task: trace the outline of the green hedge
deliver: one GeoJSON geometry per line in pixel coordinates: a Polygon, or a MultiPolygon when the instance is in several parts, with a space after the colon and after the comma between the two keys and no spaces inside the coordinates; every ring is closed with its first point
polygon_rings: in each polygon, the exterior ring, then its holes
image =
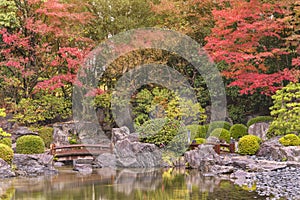
{"type": "Polygon", "coordinates": [[[196,142],[196,144],[204,144],[206,141],[206,139],[202,138],[196,138],[194,139],[196,142]]]}
{"type": "Polygon", "coordinates": [[[53,128],[51,127],[44,126],[42,127],[31,127],[30,129],[35,132],[39,133],[38,134],[43,140],[45,144],[45,147],[49,148],[51,143],[53,142],[53,128]]]}
{"type": "Polygon", "coordinates": [[[4,138],[0,139],[0,144],[4,144],[10,147],[12,147],[12,139],[10,138],[4,138]]]}
{"type": "Polygon", "coordinates": [[[219,140],[223,140],[227,142],[228,144],[230,141],[230,132],[227,130],[223,128],[217,128],[215,129],[211,132],[210,136],[213,136],[219,138],[219,140]]]}
{"type": "Polygon", "coordinates": [[[23,136],[17,139],[16,144],[16,152],[22,154],[37,154],[44,153],[45,149],[45,145],[42,138],[38,136],[32,135],[25,135],[27,136],[23,136]]]}
{"type": "Polygon", "coordinates": [[[237,140],[238,139],[248,134],[248,129],[245,125],[241,124],[233,124],[235,125],[231,126],[230,131],[231,137],[237,140]]]}
{"type": "Polygon", "coordinates": [[[4,144],[0,144],[0,158],[1,158],[9,164],[11,164],[13,159],[14,153],[11,147],[8,146],[4,144]]]}
{"type": "Polygon", "coordinates": [[[209,124],[208,133],[211,133],[214,129],[218,128],[222,128],[228,130],[229,132],[231,125],[229,122],[223,121],[215,121],[213,122],[212,122],[209,124]]]}
{"type": "Polygon", "coordinates": [[[254,135],[246,135],[246,136],[241,137],[238,143],[238,152],[243,155],[252,155],[256,154],[260,147],[261,139],[258,137],[254,135]]]}
{"type": "Polygon", "coordinates": [[[285,146],[296,146],[300,145],[300,139],[297,135],[293,134],[288,134],[284,136],[279,139],[279,142],[285,146]]]}
{"type": "Polygon", "coordinates": [[[273,117],[269,116],[259,116],[251,119],[247,122],[247,126],[248,128],[252,125],[256,123],[263,122],[269,122],[273,121],[273,117]]]}
{"type": "Polygon", "coordinates": [[[207,130],[208,126],[201,125],[195,124],[191,124],[193,125],[188,125],[187,124],[186,129],[191,131],[191,137],[194,138],[206,138],[207,130]]]}

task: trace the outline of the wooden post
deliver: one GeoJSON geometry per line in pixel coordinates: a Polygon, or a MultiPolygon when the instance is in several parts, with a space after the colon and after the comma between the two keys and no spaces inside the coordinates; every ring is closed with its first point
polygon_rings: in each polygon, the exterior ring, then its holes
{"type": "Polygon", "coordinates": [[[54,143],[53,143],[51,144],[50,145],[50,153],[51,155],[55,155],[56,152],[55,147],[56,147],[54,143]]]}
{"type": "Polygon", "coordinates": [[[229,147],[230,153],[235,153],[235,143],[233,142],[231,143],[230,143],[229,147]]]}
{"type": "Polygon", "coordinates": [[[214,147],[215,152],[218,154],[220,154],[220,144],[216,144],[214,147]]]}

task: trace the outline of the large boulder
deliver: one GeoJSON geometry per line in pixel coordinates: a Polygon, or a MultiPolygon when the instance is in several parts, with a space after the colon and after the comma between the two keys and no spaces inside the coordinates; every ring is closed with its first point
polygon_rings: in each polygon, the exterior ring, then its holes
{"type": "Polygon", "coordinates": [[[68,139],[69,135],[73,135],[73,134],[77,135],[77,133],[75,127],[75,123],[70,121],[70,122],[59,123],[55,123],[53,126],[53,143],[57,146],[65,145],[69,145],[69,141],[68,139]]]}
{"type": "Polygon", "coordinates": [[[278,136],[266,141],[263,143],[262,143],[260,148],[256,155],[260,157],[264,157],[266,159],[276,161],[300,161],[300,147],[298,146],[290,146],[286,147],[282,145],[279,141],[280,136],[278,136]]]}
{"type": "Polygon", "coordinates": [[[17,175],[26,176],[35,176],[47,174],[53,174],[57,173],[57,170],[55,170],[52,164],[53,160],[53,156],[52,155],[44,154],[15,154],[13,159],[13,163],[16,167],[16,173],[17,175]]]}
{"type": "Polygon", "coordinates": [[[263,141],[267,140],[267,132],[270,126],[270,124],[266,122],[257,122],[259,123],[252,124],[248,129],[248,133],[252,135],[255,135],[261,138],[263,141]]]}
{"type": "Polygon", "coordinates": [[[115,167],[116,165],[116,156],[113,154],[109,153],[105,153],[100,155],[95,159],[94,164],[95,165],[97,166],[95,167],[115,167]]]}
{"type": "Polygon", "coordinates": [[[112,144],[116,144],[117,141],[119,141],[127,139],[132,142],[138,142],[139,140],[138,134],[136,133],[130,133],[129,127],[128,129],[126,126],[124,126],[120,128],[113,128],[112,131],[112,135],[111,140],[112,144]]]}
{"type": "Polygon", "coordinates": [[[2,159],[0,157],[0,178],[4,178],[11,177],[15,176],[15,173],[12,171],[11,166],[2,159]]]}
{"type": "Polygon", "coordinates": [[[210,173],[214,174],[216,172],[213,170],[213,166],[218,164],[222,162],[221,161],[220,157],[215,151],[213,148],[213,145],[209,145],[203,144],[204,145],[199,145],[198,149],[186,152],[184,155],[186,163],[187,161],[190,167],[194,169],[197,169],[203,172],[204,173],[210,173]]]}
{"type": "Polygon", "coordinates": [[[132,142],[128,139],[124,139],[116,142],[114,150],[114,153],[116,157],[116,166],[119,167],[145,168],[154,167],[158,167],[162,165],[162,157],[161,152],[158,147],[157,147],[153,144],[144,143],[138,142],[132,142]]]}
{"type": "Polygon", "coordinates": [[[16,128],[10,131],[10,132],[12,136],[12,142],[15,143],[18,138],[26,135],[37,135],[39,134],[28,129],[28,127],[20,126],[16,126],[16,128]]]}

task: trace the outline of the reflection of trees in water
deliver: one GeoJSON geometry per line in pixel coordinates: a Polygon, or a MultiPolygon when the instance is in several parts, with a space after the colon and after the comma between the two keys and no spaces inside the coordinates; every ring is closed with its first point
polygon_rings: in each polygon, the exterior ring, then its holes
{"type": "Polygon", "coordinates": [[[9,179],[16,190],[14,200],[30,199],[47,200],[90,200],[107,199],[111,200],[148,199],[167,199],[165,200],[187,199],[252,199],[256,196],[255,192],[249,193],[227,181],[223,181],[220,177],[204,177],[198,170],[172,169],[121,169],[101,168],[95,170],[93,174],[87,175],[80,175],[70,170],[61,172],[59,175],[48,177],[22,178],[9,179]]]}

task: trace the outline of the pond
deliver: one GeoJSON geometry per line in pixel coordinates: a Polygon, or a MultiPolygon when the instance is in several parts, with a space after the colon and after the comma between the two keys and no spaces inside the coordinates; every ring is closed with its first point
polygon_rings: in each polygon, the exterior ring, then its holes
{"type": "Polygon", "coordinates": [[[0,199],[21,200],[114,200],[134,200],[138,199],[145,200],[179,200],[188,199],[186,200],[199,199],[203,200],[210,199],[234,199],[238,200],[245,199],[267,199],[257,195],[256,191],[252,191],[247,187],[239,187],[221,177],[203,177],[200,172],[195,170],[175,169],[117,169],[103,168],[94,170],[93,174],[87,175],[81,175],[69,168],[61,168],[58,175],[44,177],[24,178],[2,179],[0,185],[0,199]]]}

